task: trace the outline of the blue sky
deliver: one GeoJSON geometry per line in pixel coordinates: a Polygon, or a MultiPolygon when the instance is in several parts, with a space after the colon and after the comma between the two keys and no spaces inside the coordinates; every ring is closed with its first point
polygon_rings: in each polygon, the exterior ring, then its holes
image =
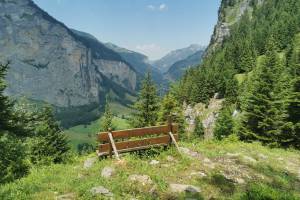
{"type": "Polygon", "coordinates": [[[170,51],[176,49],[185,47],[194,44],[207,45],[213,32],[213,28],[217,21],[218,8],[221,0],[34,0],[35,3],[51,15],[71,28],[90,33],[103,42],[111,42],[125,48],[143,53],[151,59],[158,59],[170,51]]]}

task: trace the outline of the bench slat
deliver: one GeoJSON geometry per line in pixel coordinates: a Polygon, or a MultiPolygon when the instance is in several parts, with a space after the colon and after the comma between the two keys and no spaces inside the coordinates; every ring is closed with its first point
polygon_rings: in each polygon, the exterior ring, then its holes
{"type": "MultiPolygon", "coordinates": [[[[171,143],[171,139],[169,135],[165,135],[167,136],[161,136],[154,138],[150,138],[139,140],[129,141],[119,142],[115,143],[117,149],[119,153],[127,152],[142,149],[146,149],[157,146],[166,146],[170,144],[171,143]]],[[[110,150],[110,144],[100,144],[99,147],[98,153],[102,155],[108,155],[110,150]]],[[[177,142],[178,140],[178,136],[177,134],[173,134],[177,142]]]]}
{"type": "MultiPolygon", "coordinates": [[[[118,139],[122,139],[134,137],[139,137],[149,135],[153,135],[166,134],[170,131],[170,127],[167,125],[163,125],[165,126],[156,126],[144,128],[131,129],[125,130],[116,131],[112,131],[113,138],[116,140],[118,139]]],[[[103,132],[98,134],[98,141],[103,142],[109,142],[108,132],[103,132]]],[[[177,125],[172,125],[173,133],[177,133],[178,127],[177,129],[177,125]]]]}

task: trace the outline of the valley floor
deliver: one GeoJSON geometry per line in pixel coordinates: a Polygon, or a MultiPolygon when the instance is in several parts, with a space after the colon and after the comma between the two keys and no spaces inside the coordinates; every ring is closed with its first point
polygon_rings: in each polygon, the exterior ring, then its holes
{"type": "Polygon", "coordinates": [[[135,155],[124,155],[121,161],[106,159],[99,161],[92,155],[75,158],[71,164],[61,165],[54,165],[33,169],[28,176],[16,182],[0,186],[0,199],[25,199],[69,199],[148,199],[265,199],[300,199],[300,152],[294,150],[272,149],[262,146],[258,143],[248,144],[228,139],[221,142],[202,142],[196,141],[188,143],[180,143],[181,149],[180,155],[174,147],[159,154],[152,150],[147,152],[148,154],[143,156],[135,155]]]}

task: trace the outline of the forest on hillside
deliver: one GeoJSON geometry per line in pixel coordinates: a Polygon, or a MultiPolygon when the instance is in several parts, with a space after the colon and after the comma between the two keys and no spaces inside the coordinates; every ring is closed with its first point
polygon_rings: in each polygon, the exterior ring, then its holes
{"type": "MultiPolygon", "coordinates": [[[[174,88],[176,95],[180,102],[197,103],[207,103],[216,92],[226,99],[216,126],[215,134],[221,138],[233,133],[238,134],[241,139],[247,141],[254,141],[258,140],[266,144],[277,146],[299,148],[300,141],[299,115],[300,63],[300,53],[299,49],[300,41],[300,2],[296,0],[279,1],[267,0],[261,5],[254,0],[250,2],[253,9],[246,12],[236,24],[232,26],[229,37],[212,52],[208,52],[202,64],[196,69],[189,70],[184,77],[174,88]],[[234,110],[239,110],[239,119],[233,119],[231,115],[234,110]]],[[[225,8],[232,5],[233,1],[223,1],[220,12],[221,17],[225,8]]]]}

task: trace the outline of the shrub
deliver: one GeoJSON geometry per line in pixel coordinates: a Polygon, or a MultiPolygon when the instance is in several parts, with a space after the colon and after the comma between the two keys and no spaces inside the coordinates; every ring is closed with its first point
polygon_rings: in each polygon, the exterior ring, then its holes
{"type": "Polygon", "coordinates": [[[6,183],[22,177],[23,176],[28,173],[28,166],[25,159],[26,155],[25,154],[25,146],[14,137],[6,133],[0,133],[0,150],[1,148],[0,155],[0,183],[6,183]]]}
{"type": "Polygon", "coordinates": [[[241,198],[241,200],[254,200],[252,199],[259,200],[296,200],[296,197],[292,194],[288,192],[283,192],[270,187],[264,184],[253,184],[249,186],[246,192],[241,198]]]}
{"type": "Polygon", "coordinates": [[[198,118],[200,117],[196,117],[195,122],[195,124],[194,135],[198,137],[203,138],[204,136],[204,128],[202,123],[200,119],[198,118]]]}

